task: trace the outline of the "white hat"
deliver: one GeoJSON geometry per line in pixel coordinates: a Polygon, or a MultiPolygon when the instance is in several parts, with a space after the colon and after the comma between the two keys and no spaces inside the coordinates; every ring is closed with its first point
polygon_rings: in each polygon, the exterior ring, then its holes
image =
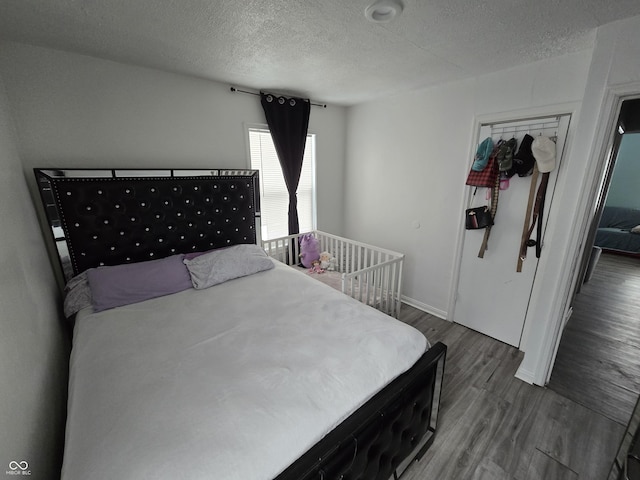
{"type": "Polygon", "coordinates": [[[548,173],[555,169],[556,158],[556,145],[549,137],[543,136],[538,136],[533,140],[531,147],[532,152],[537,164],[539,172],[544,173],[548,173]]]}

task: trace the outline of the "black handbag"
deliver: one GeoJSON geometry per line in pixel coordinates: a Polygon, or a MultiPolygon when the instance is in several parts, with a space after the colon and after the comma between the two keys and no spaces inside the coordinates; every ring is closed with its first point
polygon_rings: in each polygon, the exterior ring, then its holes
{"type": "Polygon", "coordinates": [[[466,229],[480,229],[488,227],[494,224],[490,209],[488,206],[482,206],[478,207],[470,208],[465,211],[465,215],[466,229]]]}

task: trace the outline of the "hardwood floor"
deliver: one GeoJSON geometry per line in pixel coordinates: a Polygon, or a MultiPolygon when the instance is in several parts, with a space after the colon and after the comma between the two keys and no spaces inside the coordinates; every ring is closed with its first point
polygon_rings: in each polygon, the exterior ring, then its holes
{"type": "Polygon", "coordinates": [[[573,303],[574,311],[564,331],[549,385],[552,390],[623,425],[627,424],[640,393],[640,259],[603,253],[597,264],[592,278],[582,288],[573,303]]]}
{"type": "Polygon", "coordinates": [[[437,433],[433,444],[422,459],[411,466],[402,478],[406,480],[587,480],[602,480],[606,479],[624,432],[625,427],[551,390],[527,384],[513,377],[523,357],[517,349],[459,325],[435,317],[403,304],[400,319],[423,331],[432,343],[440,341],[448,346],[437,433]]]}

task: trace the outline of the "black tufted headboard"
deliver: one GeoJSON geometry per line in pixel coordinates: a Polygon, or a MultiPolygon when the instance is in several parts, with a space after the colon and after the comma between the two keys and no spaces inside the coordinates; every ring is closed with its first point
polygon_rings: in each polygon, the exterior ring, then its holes
{"type": "Polygon", "coordinates": [[[165,257],[173,254],[207,250],[242,243],[257,243],[259,207],[258,172],[253,170],[213,170],[209,171],[173,170],[73,170],[34,169],[51,228],[59,234],[54,235],[67,281],[70,271],[74,275],[92,267],[136,262],[165,257]],[[65,249],[69,257],[64,258],[65,249]]]}

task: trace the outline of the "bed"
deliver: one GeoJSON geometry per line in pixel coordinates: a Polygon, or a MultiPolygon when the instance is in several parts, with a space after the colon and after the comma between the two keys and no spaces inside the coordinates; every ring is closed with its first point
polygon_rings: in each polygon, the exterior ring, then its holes
{"type": "Polygon", "coordinates": [[[317,230],[263,241],[262,245],[268,255],[292,267],[299,268],[317,280],[328,285],[361,302],[394,317],[400,318],[402,274],[404,255],[398,252],[374,246],[317,230]],[[331,259],[331,266],[320,273],[299,266],[300,238],[308,234],[313,235],[318,241],[320,252],[329,252],[331,259]]]}
{"type": "MultiPolygon", "coordinates": [[[[258,245],[259,208],[256,171],[86,171],[35,170],[52,225],[63,230],[51,231],[51,243],[65,241],[60,271],[71,271],[71,281],[87,275],[95,297],[94,277],[159,264],[186,267],[193,287],[116,306],[85,306],[76,313],[70,371],[67,428],[62,476],[63,480],[116,478],[325,479],[386,479],[399,475],[434,442],[446,349],[441,343],[430,346],[422,334],[382,313],[271,259],[258,245]],[[263,269],[208,285],[211,272],[198,276],[206,266],[217,275],[255,255],[263,269]]],[[[145,277],[162,280],[170,278],[160,273],[145,277]]],[[[122,288],[135,275],[121,276],[122,288]]]]}

